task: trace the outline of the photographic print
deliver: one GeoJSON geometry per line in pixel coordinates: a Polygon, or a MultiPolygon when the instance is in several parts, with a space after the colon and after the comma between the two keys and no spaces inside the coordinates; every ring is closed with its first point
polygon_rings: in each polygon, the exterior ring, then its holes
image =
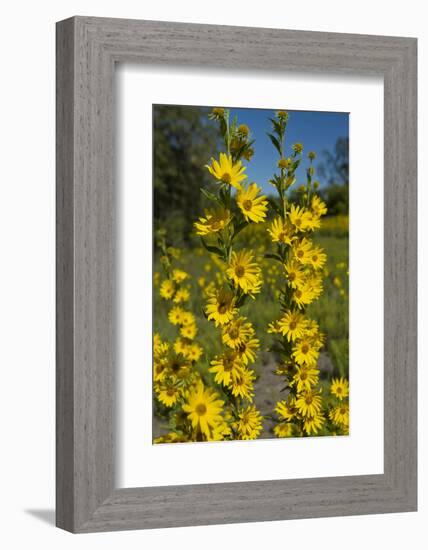
{"type": "Polygon", "coordinates": [[[349,162],[349,113],[202,106],[153,105],[153,201],[154,223],[153,290],[153,444],[329,436],[346,436],[349,432],[349,162]]]}

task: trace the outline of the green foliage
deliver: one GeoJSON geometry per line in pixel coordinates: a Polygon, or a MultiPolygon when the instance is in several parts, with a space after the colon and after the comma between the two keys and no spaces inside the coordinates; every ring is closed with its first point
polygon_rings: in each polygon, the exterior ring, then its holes
{"type": "Polygon", "coordinates": [[[155,228],[165,227],[169,235],[174,235],[175,244],[179,245],[186,241],[192,229],[192,223],[206,206],[205,199],[200,193],[201,186],[209,192],[211,184],[205,165],[207,161],[216,149],[217,142],[216,133],[212,129],[214,123],[206,119],[207,110],[183,106],[155,105],[153,111],[153,128],[154,172],[153,176],[154,196],[154,210],[155,228]]]}
{"type": "Polygon", "coordinates": [[[318,169],[319,175],[327,181],[328,185],[319,191],[327,206],[329,215],[348,214],[349,210],[349,138],[339,138],[336,143],[335,148],[333,152],[327,151],[323,152],[324,161],[318,165],[318,169]]]}

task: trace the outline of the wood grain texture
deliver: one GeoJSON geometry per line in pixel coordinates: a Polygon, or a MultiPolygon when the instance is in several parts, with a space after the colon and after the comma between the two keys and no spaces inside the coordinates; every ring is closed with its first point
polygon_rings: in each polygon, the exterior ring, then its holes
{"type": "Polygon", "coordinates": [[[416,39],[142,21],[76,17],[57,24],[57,525],[72,532],[149,528],[359,514],[412,511],[417,509],[416,330],[416,111],[416,39]],[[115,207],[113,107],[114,69],[115,62],[193,66],[203,70],[220,70],[324,72],[383,76],[385,95],[385,169],[384,300],[385,377],[384,474],[363,476],[166,487],[115,489],[114,481],[115,255],[115,207]]]}

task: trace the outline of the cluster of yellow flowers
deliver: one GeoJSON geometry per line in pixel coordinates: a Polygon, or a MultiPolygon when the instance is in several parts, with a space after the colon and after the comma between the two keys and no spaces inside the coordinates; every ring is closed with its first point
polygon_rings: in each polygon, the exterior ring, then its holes
{"type": "MultiPolygon", "coordinates": [[[[190,289],[185,283],[190,277],[186,271],[173,267],[173,261],[179,257],[179,251],[171,247],[167,247],[163,232],[158,233],[158,244],[162,252],[161,260],[165,273],[165,277],[162,281],[158,280],[160,297],[172,304],[168,314],[168,319],[171,324],[177,327],[179,332],[174,342],[164,341],[158,333],[154,333],[153,352],[153,371],[154,391],[158,402],[167,410],[177,406],[191,388],[201,380],[193,367],[200,358],[203,352],[202,348],[195,340],[198,331],[194,314],[184,307],[190,298],[190,289]]],[[[166,441],[185,441],[184,435],[180,435],[180,418],[173,415],[171,422],[177,429],[166,437],[166,441]]],[[[160,438],[157,442],[161,442],[165,438],[160,438]]],[[[160,279],[160,275],[156,278],[160,279]]]]}
{"type": "Polygon", "coordinates": [[[254,298],[260,291],[262,285],[261,268],[255,260],[253,252],[245,249],[236,250],[234,245],[235,237],[251,223],[264,222],[267,212],[267,201],[256,183],[246,183],[247,176],[241,158],[251,159],[253,152],[250,131],[247,125],[238,125],[236,119],[230,124],[228,109],[215,108],[210,117],[218,120],[226,151],[221,153],[218,160],[212,158],[207,168],[217,183],[217,193],[205,194],[214,204],[194,225],[196,234],[200,236],[203,245],[210,253],[221,275],[216,277],[218,284],[205,287],[207,301],[204,312],[208,320],[221,330],[221,339],[224,350],[211,360],[209,369],[226,400],[226,414],[230,430],[224,434],[226,439],[255,439],[262,430],[263,418],[253,403],[255,372],[249,367],[255,361],[259,343],[252,323],[238,312],[248,297],[254,298]]]}
{"type": "MultiPolygon", "coordinates": [[[[303,146],[299,143],[292,145],[290,155],[285,155],[285,137],[289,113],[280,110],[271,121],[273,129],[269,136],[279,156],[277,171],[270,181],[279,196],[268,200],[256,182],[248,183],[243,160],[250,161],[255,153],[249,127],[232,120],[228,109],[214,107],[209,117],[218,122],[225,149],[205,166],[216,183],[215,192],[200,189],[212,204],[194,224],[195,234],[200,238],[202,248],[193,250],[197,256],[208,250],[211,261],[204,266],[205,274],[197,278],[196,287],[205,299],[203,311],[206,321],[217,328],[220,351],[211,357],[197,340],[198,325],[189,305],[191,298],[190,274],[178,267],[179,251],[167,245],[165,235],[161,230],[157,236],[164,276],[156,273],[154,279],[162,299],[169,304],[168,320],[177,332],[176,338],[169,341],[156,333],[154,337],[154,390],[158,414],[168,422],[170,433],[153,440],[157,443],[256,439],[262,434],[264,419],[254,402],[256,374],[253,368],[260,345],[253,323],[241,312],[241,307],[256,299],[265,283],[279,304],[280,314],[266,329],[274,337],[273,354],[279,359],[275,373],[283,379],[284,399],[276,403],[273,415],[275,436],[292,437],[327,434],[347,434],[349,430],[349,385],[345,378],[332,379],[327,396],[323,395],[318,360],[325,341],[317,323],[307,315],[306,308],[323,294],[323,281],[327,273],[325,252],[317,243],[313,235],[321,226],[321,219],[327,212],[326,205],[316,193],[319,184],[313,180],[315,153],[308,153],[307,182],[293,194],[287,192],[296,182],[296,172],[302,160],[303,146]],[[259,234],[262,226],[266,241],[257,251],[252,245],[242,245],[243,237],[259,234]],[[264,282],[262,275],[262,265],[267,276],[264,282]]],[[[340,290],[339,279],[332,282],[340,290]]]]}
{"type": "MultiPolygon", "coordinates": [[[[218,184],[216,193],[203,192],[214,204],[213,208],[207,209],[194,225],[204,247],[210,252],[213,262],[218,268],[217,279],[206,286],[204,277],[197,280],[207,298],[204,314],[221,332],[221,340],[224,350],[210,361],[208,371],[213,377],[213,383],[219,386],[218,393],[205,383],[200,373],[195,368],[181,376],[180,386],[175,378],[169,376],[170,386],[165,390],[163,385],[155,386],[156,397],[166,406],[181,404],[180,421],[175,417],[169,419],[174,431],[164,437],[158,438],[156,442],[179,440],[253,439],[258,437],[262,429],[263,418],[253,403],[255,373],[250,367],[255,360],[259,344],[252,323],[238,312],[248,297],[254,298],[260,291],[262,284],[261,270],[250,250],[234,250],[234,239],[248,224],[264,222],[267,211],[267,201],[256,183],[245,184],[247,178],[241,158],[250,159],[253,153],[250,131],[246,125],[237,125],[236,119],[230,124],[228,109],[216,108],[211,112],[211,118],[218,120],[226,151],[221,153],[218,160],[212,158],[207,168],[218,184]],[[165,399],[165,392],[173,393],[177,386],[174,398],[165,399]]],[[[174,346],[174,364],[197,358],[186,356],[186,346],[196,346],[188,343],[196,336],[197,329],[188,312],[177,305],[170,310],[168,317],[171,323],[179,325],[181,336],[174,346]]],[[[177,270],[172,270],[160,285],[160,296],[177,304],[185,302],[189,295],[183,296],[186,288],[178,287],[186,278],[182,276],[176,281],[177,270]]],[[[171,370],[165,343],[155,344],[155,370],[171,370]]]]}
{"type": "MultiPolygon", "coordinates": [[[[316,434],[321,431],[328,417],[341,433],[347,432],[349,424],[348,410],[343,405],[333,413],[323,401],[319,384],[320,372],[317,366],[319,355],[326,337],[320,332],[317,322],[305,316],[305,308],[323,293],[323,270],[327,257],[323,249],[311,240],[310,235],[321,227],[321,217],[327,213],[326,205],[315,192],[318,186],[313,179],[314,172],[313,161],[316,156],[313,151],[308,154],[310,165],[306,171],[307,183],[299,189],[299,203],[290,203],[287,191],[296,181],[296,171],[302,160],[303,146],[299,143],[293,145],[290,156],[285,156],[284,147],[288,116],[288,112],[280,111],[272,121],[272,133],[268,134],[279,156],[278,165],[279,170],[270,181],[277,191],[279,200],[270,202],[277,215],[268,229],[274,248],[267,256],[284,267],[283,285],[280,289],[281,316],[269,325],[268,332],[277,335],[277,350],[281,357],[281,363],[275,372],[285,379],[285,388],[288,393],[287,398],[276,403],[277,423],[273,431],[279,437],[286,437],[316,434]]],[[[331,393],[335,395],[337,388],[341,389],[340,394],[344,396],[347,380],[341,379],[331,386],[331,393]]]]}

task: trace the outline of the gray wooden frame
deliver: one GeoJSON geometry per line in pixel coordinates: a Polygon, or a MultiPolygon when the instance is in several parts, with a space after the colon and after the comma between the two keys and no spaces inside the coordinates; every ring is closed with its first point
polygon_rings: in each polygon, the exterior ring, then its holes
{"type": "Polygon", "coordinates": [[[57,23],[57,458],[57,526],[73,532],[87,532],[361,514],[414,511],[417,505],[416,243],[417,97],[416,39],[129,20],[76,17],[57,23]],[[114,485],[114,370],[115,220],[113,96],[115,62],[129,62],[269,71],[332,72],[343,74],[380,75],[384,77],[384,189],[384,268],[384,336],[384,474],[375,475],[184,486],[116,489],[114,485]]]}

